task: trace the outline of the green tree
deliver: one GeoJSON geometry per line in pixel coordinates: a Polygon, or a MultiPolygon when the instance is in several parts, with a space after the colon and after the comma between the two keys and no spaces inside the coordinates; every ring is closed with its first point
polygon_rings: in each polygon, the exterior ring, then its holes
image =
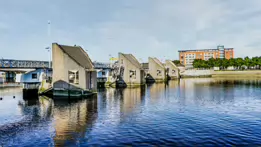
{"type": "Polygon", "coordinates": [[[228,62],[229,66],[233,66],[234,64],[234,60],[233,59],[229,59],[228,62]]]}
{"type": "Polygon", "coordinates": [[[193,67],[196,68],[210,68],[208,64],[208,61],[203,60],[199,59],[195,59],[193,63],[193,67]]]}
{"type": "Polygon", "coordinates": [[[251,62],[251,66],[254,66],[255,68],[256,70],[259,65],[259,57],[253,57],[251,62]]]}
{"type": "Polygon", "coordinates": [[[221,69],[226,69],[230,66],[232,66],[236,69],[242,69],[243,64],[244,65],[247,66],[248,69],[250,69],[250,67],[254,67],[256,69],[261,69],[261,56],[259,57],[252,57],[254,58],[245,57],[244,59],[242,58],[232,58],[228,60],[229,59],[224,59],[216,58],[218,59],[211,58],[208,60],[207,61],[199,59],[195,59],[193,63],[193,67],[196,68],[207,68],[207,69],[215,67],[219,67],[221,69]]]}
{"type": "Polygon", "coordinates": [[[211,58],[210,58],[207,63],[209,67],[209,68],[213,68],[215,65],[215,60],[217,59],[211,58]]]}
{"type": "Polygon", "coordinates": [[[222,59],[222,67],[223,69],[227,69],[230,65],[229,64],[229,60],[227,59],[222,59]]]}
{"type": "Polygon", "coordinates": [[[202,67],[200,68],[209,69],[208,61],[202,60],[201,59],[202,65],[201,63],[202,67]]]}
{"type": "Polygon", "coordinates": [[[244,65],[246,65],[248,69],[249,69],[249,68],[251,64],[251,60],[248,56],[244,58],[244,62],[245,60],[244,65]]]}
{"type": "Polygon", "coordinates": [[[195,59],[193,62],[193,67],[196,68],[201,68],[202,64],[201,66],[202,62],[201,64],[202,60],[200,59],[195,59]]]}
{"type": "Polygon", "coordinates": [[[222,60],[218,58],[216,60],[215,58],[214,66],[217,67],[221,68],[222,64],[222,60]]]}
{"type": "Polygon", "coordinates": [[[234,59],[236,60],[236,65],[238,69],[241,69],[244,64],[245,64],[243,58],[238,58],[234,59]]]}
{"type": "Polygon", "coordinates": [[[261,55],[259,58],[258,56],[258,60],[257,64],[259,67],[260,70],[261,68],[261,55]]]}
{"type": "Polygon", "coordinates": [[[180,65],[181,64],[179,60],[175,60],[172,62],[176,65],[180,65]]]}

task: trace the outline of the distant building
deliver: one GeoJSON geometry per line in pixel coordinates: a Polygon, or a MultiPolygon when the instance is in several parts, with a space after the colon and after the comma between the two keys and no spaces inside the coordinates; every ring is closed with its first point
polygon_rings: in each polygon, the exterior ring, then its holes
{"type": "Polygon", "coordinates": [[[105,88],[107,86],[106,83],[110,84],[108,82],[110,81],[112,73],[112,69],[108,69],[110,68],[106,69],[97,69],[97,87],[100,88],[105,88]]]}
{"type": "Polygon", "coordinates": [[[108,63],[97,62],[93,62],[93,64],[97,72],[97,86],[98,88],[102,88],[106,87],[106,83],[109,82],[112,74],[112,64],[108,63]]]}
{"type": "Polygon", "coordinates": [[[102,79],[106,82],[111,73],[111,69],[98,69],[97,72],[97,79],[102,79]]]}
{"type": "Polygon", "coordinates": [[[38,69],[22,74],[16,74],[16,83],[23,83],[23,88],[26,89],[38,89],[41,84],[43,80],[47,80],[49,76],[50,73],[52,72],[51,69],[38,69]]]}
{"type": "Polygon", "coordinates": [[[3,84],[5,81],[5,72],[0,72],[0,84],[3,84]]]}
{"type": "Polygon", "coordinates": [[[229,59],[234,58],[234,49],[232,48],[224,48],[224,46],[222,45],[220,45],[216,48],[218,49],[205,49],[187,50],[179,50],[179,57],[180,63],[186,66],[187,67],[192,67],[193,63],[194,60],[196,59],[209,60],[211,58],[229,59]]]}
{"type": "Polygon", "coordinates": [[[147,75],[148,71],[149,73],[149,63],[141,63],[141,65],[147,75]]]}

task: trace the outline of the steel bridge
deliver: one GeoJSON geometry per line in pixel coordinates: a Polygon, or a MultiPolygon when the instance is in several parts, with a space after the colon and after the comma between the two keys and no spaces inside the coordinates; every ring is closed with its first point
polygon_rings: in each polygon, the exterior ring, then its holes
{"type": "Polygon", "coordinates": [[[98,62],[93,62],[94,68],[97,69],[111,69],[111,67],[110,63],[98,62]]]}
{"type": "Polygon", "coordinates": [[[0,59],[0,68],[28,68],[26,69],[31,68],[48,68],[49,66],[49,62],[45,61],[40,61],[24,60],[20,60],[4,59],[0,59]]]}
{"type": "MultiPolygon", "coordinates": [[[[25,60],[21,60],[5,59],[0,59],[0,68],[2,69],[6,68],[7,69],[17,68],[21,69],[26,68],[24,69],[29,69],[44,68],[48,68],[49,66],[49,62],[47,61],[41,61],[25,60]]],[[[110,67],[111,67],[109,63],[95,62],[93,62],[94,67],[97,69],[110,69],[110,67]]]]}

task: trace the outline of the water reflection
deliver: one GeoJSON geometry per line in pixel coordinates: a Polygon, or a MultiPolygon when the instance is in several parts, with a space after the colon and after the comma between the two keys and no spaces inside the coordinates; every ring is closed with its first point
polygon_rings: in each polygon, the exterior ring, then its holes
{"type": "Polygon", "coordinates": [[[100,90],[98,94],[99,104],[99,108],[102,114],[102,121],[105,123],[114,124],[118,124],[122,122],[127,120],[125,119],[135,115],[136,113],[140,113],[140,109],[145,102],[146,87],[140,87],[138,88],[133,88],[117,89],[111,88],[100,90]]]}
{"type": "Polygon", "coordinates": [[[94,97],[76,102],[66,103],[63,101],[55,101],[54,104],[54,108],[53,113],[55,133],[54,140],[54,144],[59,146],[63,146],[66,144],[75,144],[80,141],[79,140],[84,138],[86,133],[90,130],[97,118],[97,98],[94,97]]]}
{"type": "Polygon", "coordinates": [[[131,112],[135,110],[135,108],[139,107],[139,105],[143,102],[145,93],[145,89],[144,87],[142,88],[135,88],[125,89],[120,91],[121,105],[121,113],[122,113],[126,114],[131,112]]]}
{"type": "MultiPolygon", "coordinates": [[[[58,146],[63,146],[70,143],[75,144],[78,139],[84,138],[86,133],[91,127],[97,118],[97,97],[93,97],[89,99],[71,102],[65,101],[53,101],[52,99],[44,97],[39,98],[35,99],[30,98],[30,100],[24,99],[18,99],[17,107],[21,117],[16,119],[12,122],[8,122],[0,125],[0,144],[4,145],[12,140],[16,140],[22,136],[25,140],[31,138],[26,138],[27,135],[30,134],[31,130],[37,129],[46,125],[54,127],[55,132],[53,138],[53,145],[58,146]]],[[[8,101],[7,97],[4,98],[8,101]]]]}
{"type": "Polygon", "coordinates": [[[261,135],[260,125],[261,101],[260,97],[261,91],[261,79],[215,79],[207,78],[205,79],[184,79],[173,81],[166,83],[158,83],[139,88],[113,89],[115,88],[100,89],[96,97],[75,101],[53,101],[52,99],[42,97],[28,100],[21,97],[21,91],[14,89],[14,91],[5,89],[4,100],[0,102],[1,107],[0,124],[0,141],[3,145],[18,146],[83,146],[94,145],[115,146],[134,145],[138,146],[143,145],[169,145],[190,146],[195,144],[228,146],[229,145],[257,145],[261,144],[260,139],[261,135]],[[14,100],[12,95],[17,95],[14,100]]]}
{"type": "MultiPolygon", "coordinates": [[[[4,122],[4,123],[0,125],[0,143],[4,144],[5,142],[9,140],[13,140],[16,136],[22,136],[27,134],[29,130],[37,129],[37,128],[42,126],[42,125],[50,120],[52,111],[52,106],[46,106],[41,103],[41,99],[34,99],[22,101],[20,98],[18,101],[17,108],[19,109],[17,109],[20,115],[18,117],[14,118],[8,122],[4,122]],[[12,138],[9,137],[12,136],[12,138]]],[[[4,98],[8,99],[7,97],[4,98]]]]}

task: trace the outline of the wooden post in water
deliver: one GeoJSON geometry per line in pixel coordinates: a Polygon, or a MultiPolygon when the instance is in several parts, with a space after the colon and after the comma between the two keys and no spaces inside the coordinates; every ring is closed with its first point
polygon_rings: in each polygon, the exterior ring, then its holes
{"type": "Polygon", "coordinates": [[[70,88],[71,88],[70,84],[69,80],[70,82],[69,75],[68,73],[68,100],[70,100],[70,88]]]}

